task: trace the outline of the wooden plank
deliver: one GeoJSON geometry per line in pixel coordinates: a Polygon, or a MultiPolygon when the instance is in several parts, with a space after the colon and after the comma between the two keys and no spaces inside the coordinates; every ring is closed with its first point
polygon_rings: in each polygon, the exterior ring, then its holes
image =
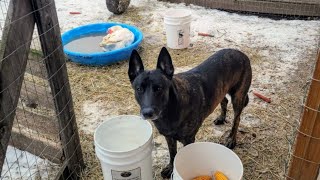
{"type": "Polygon", "coordinates": [[[31,107],[32,106],[36,108],[38,106],[54,110],[54,103],[52,97],[51,91],[49,87],[48,88],[29,81],[24,81],[21,89],[21,93],[20,97],[22,102],[26,103],[26,105],[31,107]]]}
{"type": "Polygon", "coordinates": [[[13,128],[12,130],[10,144],[11,145],[23,151],[26,151],[31,153],[42,158],[48,159],[50,161],[59,164],[62,162],[63,158],[62,147],[57,143],[44,138],[39,138],[41,137],[36,136],[37,138],[31,136],[30,133],[24,132],[20,132],[22,131],[17,128],[13,128]]]}
{"type": "Polygon", "coordinates": [[[320,4],[320,1],[318,0],[237,0],[240,1],[255,1],[260,2],[258,1],[269,2],[273,2],[277,3],[275,2],[286,3],[291,3],[306,4],[320,4]]]}
{"type": "Polygon", "coordinates": [[[74,113],[72,97],[70,87],[68,83],[68,77],[65,58],[62,45],[60,31],[54,0],[32,0],[36,9],[43,8],[42,10],[35,13],[37,27],[39,34],[43,34],[40,38],[41,46],[45,59],[46,68],[47,70],[52,94],[54,98],[55,106],[60,128],[60,135],[65,157],[69,162],[67,168],[72,179],[77,179],[81,169],[84,165],[76,121],[74,113]]]}
{"type": "Polygon", "coordinates": [[[320,159],[320,96],[320,48],[318,51],[318,55],[313,77],[314,80],[311,83],[309,91],[299,129],[300,133],[298,132],[295,145],[288,176],[296,180],[303,180],[307,179],[314,180],[317,178],[319,169],[320,159]]]}
{"type": "Polygon", "coordinates": [[[58,140],[59,138],[59,131],[58,122],[56,118],[57,117],[50,117],[43,115],[34,113],[29,111],[25,109],[17,108],[16,113],[16,121],[15,121],[13,126],[15,127],[22,126],[31,130],[35,132],[34,137],[37,138],[37,136],[45,137],[47,139],[54,140],[58,140]]]}
{"type": "Polygon", "coordinates": [[[320,4],[307,4],[279,2],[264,1],[232,0],[204,0],[206,1],[198,0],[161,0],[176,3],[181,3],[192,4],[201,6],[214,9],[220,9],[234,11],[248,12],[261,13],[272,14],[283,15],[306,16],[313,16],[320,17],[320,4]]]}
{"type": "Polygon", "coordinates": [[[1,99],[0,106],[0,169],[2,169],[8,144],[15,115],[15,109],[18,103],[23,77],[25,70],[33,32],[35,23],[34,17],[30,14],[33,9],[29,0],[11,0],[9,6],[1,43],[0,60],[0,77],[1,81],[0,92],[1,99]]]}

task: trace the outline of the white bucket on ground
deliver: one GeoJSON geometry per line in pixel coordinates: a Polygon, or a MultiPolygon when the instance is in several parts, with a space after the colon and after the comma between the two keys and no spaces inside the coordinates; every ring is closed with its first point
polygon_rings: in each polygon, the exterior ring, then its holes
{"type": "Polygon", "coordinates": [[[153,147],[152,128],[151,124],[147,120],[143,120],[138,116],[125,115],[121,116],[118,116],[104,122],[97,128],[94,135],[95,151],[100,162],[105,180],[153,180],[152,161],[152,151],[153,147]]]}
{"type": "Polygon", "coordinates": [[[230,180],[241,180],[243,173],[243,166],[241,161],[237,155],[232,151],[224,146],[215,143],[205,142],[199,142],[197,143],[189,144],[181,149],[177,154],[174,160],[174,167],[173,171],[172,180],[191,180],[197,176],[206,175],[212,175],[216,171],[220,171],[226,175],[230,180]]]}
{"type": "Polygon", "coordinates": [[[187,48],[190,44],[190,24],[192,19],[191,12],[181,9],[171,9],[165,13],[164,20],[165,27],[166,31],[167,45],[169,48],[176,49],[180,49],[187,48]]]}

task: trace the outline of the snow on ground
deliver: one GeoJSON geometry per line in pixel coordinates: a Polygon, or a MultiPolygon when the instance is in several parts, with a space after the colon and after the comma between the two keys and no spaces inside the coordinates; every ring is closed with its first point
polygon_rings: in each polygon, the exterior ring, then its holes
{"type": "Polygon", "coordinates": [[[106,104],[100,101],[96,102],[88,101],[83,103],[83,111],[84,113],[83,118],[85,122],[82,126],[78,127],[85,132],[93,134],[96,128],[103,122],[117,115],[121,115],[118,112],[119,106],[115,103],[110,103],[106,104]]]}
{"type": "Polygon", "coordinates": [[[60,29],[61,27],[62,31],[63,32],[69,30],[80,25],[82,25],[106,21],[106,19],[112,15],[112,13],[107,10],[105,0],[87,1],[89,0],[56,0],[56,8],[58,13],[60,29]],[[82,14],[78,15],[71,15],[70,12],[79,12],[82,14]]]}
{"type": "Polygon", "coordinates": [[[57,169],[57,165],[52,163],[49,161],[36,156],[25,151],[21,151],[9,145],[7,150],[5,162],[3,166],[1,178],[1,180],[14,180],[45,179],[49,179],[49,175],[53,172],[54,169],[57,169]]]}

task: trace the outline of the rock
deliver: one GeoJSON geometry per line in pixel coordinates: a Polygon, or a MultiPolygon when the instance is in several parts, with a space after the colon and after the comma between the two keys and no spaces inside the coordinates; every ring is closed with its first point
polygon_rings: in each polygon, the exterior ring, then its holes
{"type": "Polygon", "coordinates": [[[128,7],[130,3],[130,0],[106,0],[106,4],[109,11],[115,14],[122,14],[128,7]]]}

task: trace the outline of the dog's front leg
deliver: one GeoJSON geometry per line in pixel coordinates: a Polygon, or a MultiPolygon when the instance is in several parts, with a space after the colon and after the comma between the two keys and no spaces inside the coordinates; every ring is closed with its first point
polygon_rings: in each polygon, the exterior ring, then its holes
{"type": "Polygon", "coordinates": [[[177,141],[172,138],[168,137],[165,137],[167,142],[170,156],[170,163],[162,170],[161,175],[164,178],[170,178],[173,171],[173,164],[175,156],[177,153],[177,141]]]}
{"type": "Polygon", "coordinates": [[[185,146],[189,145],[190,144],[195,142],[195,134],[194,136],[184,138],[182,141],[181,139],[181,143],[185,146]]]}

